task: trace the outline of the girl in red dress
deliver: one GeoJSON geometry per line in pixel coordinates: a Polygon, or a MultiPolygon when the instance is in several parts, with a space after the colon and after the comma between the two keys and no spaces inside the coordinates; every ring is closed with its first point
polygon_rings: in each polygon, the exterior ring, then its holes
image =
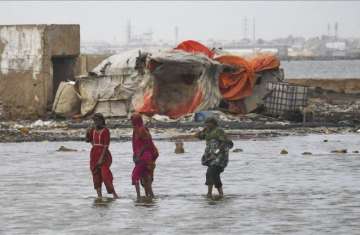
{"type": "Polygon", "coordinates": [[[93,117],[95,128],[88,129],[86,136],[86,141],[91,143],[92,146],[90,154],[90,169],[92,173],[94,186],[97,192],[98,197],[101,198],[102,196],[102,192],[101,187],[104,182],[106,189],[109,194],[112,194],[114,199],[119,198],[114,188],[113,183],[113,178],[110,166],[112,162],[112,158],[111,154],[109,150],[110,137],[110,133],[108,128],[106,128],[105,119],[101,113],[96,113],[93,117]]]}
{"type": "Polygon", "coordinates": [[[152,188],[153,175],[155,167],[155,162],[159,154],[157,149],[154,144],[150,133],[148,129],[144,126],[142,118],[140,114],[136,113],[132,115],[131,119],[133,127],[132,148],[133,146],[133,159],[135,166],[132,173],[132,183],[135,187],[137,195],[137,199],[140,200],[140,189],[139,182],[141,181],[144,187],[146,196],[151,198],[155,197],[154,196],[152,188]]]}

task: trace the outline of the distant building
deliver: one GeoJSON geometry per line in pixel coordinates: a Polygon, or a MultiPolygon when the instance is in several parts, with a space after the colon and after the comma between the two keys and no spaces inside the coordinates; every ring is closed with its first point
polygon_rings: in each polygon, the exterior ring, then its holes
{"type": "Polygon", "coordinates": [[[327,54],[328,56],[339,57],[343,57],[347,55],[346,50],[347,49],[346,44],[345,42],[336,41],[334,42],[329,42],[325,44],[325,46],[327,50],[327,54]]]}
{"type": "Polygon", "coordinates": [[[346,43],[344,42],[329,42],[325,44],[327,49],[333,50],[337,50],[344,51],[346,48],[346,43]]]}

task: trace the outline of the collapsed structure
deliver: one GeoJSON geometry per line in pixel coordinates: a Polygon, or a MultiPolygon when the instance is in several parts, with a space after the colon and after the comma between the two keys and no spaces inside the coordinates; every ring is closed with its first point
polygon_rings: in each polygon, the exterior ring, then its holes
{"type": "Polygon", "coordinates": [[[94,112],[101,112],[106,116],[127,116],[129,112],[136,111],[151,116],[155,114],[165,115],[171,118],[175,119],[187,114],[204,110],[216,109],[220,107],[234,113],[244,114],[253,111],[264,104],[264,99],[269,92],[266,89],[266,82],[277,82],[283,80],[283,75],[278,58],[272,55],[259,55],[253,58],[246,59],[223,52],[220,56],[196,41],[185,41],[173,49],[166,50],[158,49],[136,50],[109,57],[102,62],[85,77],[81,77],[74,85],[68,84],[73,87],[72,91],[74,95],[65,94],[61,97],[61,90],[59,90],[56,99],[60,100],[66,97],[74,97],[74,101],[68,102],[54,103],[53,111],[59,115],[67,116],[76,113],[76,103],[81,103],[81,115],[85,116],[94,112]],[[62,111],[64,106],[68,105],[67,112],[62,111]]]}

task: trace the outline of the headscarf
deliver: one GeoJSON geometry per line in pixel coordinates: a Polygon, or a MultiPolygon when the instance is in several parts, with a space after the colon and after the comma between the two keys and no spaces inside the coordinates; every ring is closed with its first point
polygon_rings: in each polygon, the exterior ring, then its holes
{"type": "Polygon", "coordinates": [[[208,117],[205,121],[205,123],[211,123],[215,126],[217,127],[218,126],[218,122],[216,118],[212,117],[208,117]]]}
{"type": "Polygon", "coordinates": [[[137,129],[141,127],[144,127],[143,120],[141,115],[137,113],[134,113],[131,117],[131,121],[134,128],[135,129],[137,129]]]}
{"type": "Polygon", "coordinates": [[[144,125],[143,120],[141,115],[137,113],[135,113],[131,116],[131,120],[133,127],[133,139],[132,137],[133,149],[134,153],[138,153],[144,144],[148,145],[148,150],[150,150],[152,156],[156,159],[158,154],[157,150],[152,140],[151,134],[150,133],[148,129],[144,125]]]}

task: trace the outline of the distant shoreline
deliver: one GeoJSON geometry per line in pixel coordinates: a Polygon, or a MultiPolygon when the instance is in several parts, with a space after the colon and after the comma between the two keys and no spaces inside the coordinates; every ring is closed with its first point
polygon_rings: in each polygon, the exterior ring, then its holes
{"type": "Polygon", "coordinates": [[[360,57],[351,57],[341,56],[337,57],[319,56],[310,56],[312,57],[305,56],[287,57],[281,56],[279,57],[281,61],[327,61],[344,60],[360,60],[360,57]]]}

